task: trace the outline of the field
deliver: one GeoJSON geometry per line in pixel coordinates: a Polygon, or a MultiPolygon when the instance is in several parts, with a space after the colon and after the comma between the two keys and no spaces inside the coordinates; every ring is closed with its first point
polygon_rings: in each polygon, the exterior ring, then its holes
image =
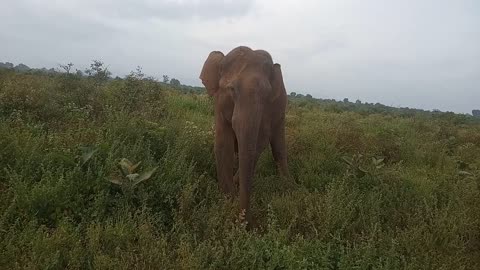
{"type": "Polygon", "coordinates": [[[287,114],[287,137],[289,164],[293,180],[278,178],[269,148],[258,162],[253,191],[253,210],[260,226],[257,231],[249,232],[237,222],[239,202],[224,200],[217,187],[213,151],[213,100],[201,92],[187,92],[147,79],[137,72],[124,79],[105,80],[98,76],[83,77],[70,74],[29,74],[3,70],[0,76],[0,269],[480,269],[480,123],[473,118],[449,113],[432,113],[390,109],[375,110],[366,105],[321,102],[303,97],[290,99],[287,114]]]}

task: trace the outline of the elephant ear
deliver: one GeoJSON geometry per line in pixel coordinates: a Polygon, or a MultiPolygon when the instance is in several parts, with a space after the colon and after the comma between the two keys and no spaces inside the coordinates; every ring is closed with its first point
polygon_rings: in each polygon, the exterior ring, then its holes
{"type": "Polygon", "coordinates": [[[272,102],[282,95],[286,95],[286,90],[284,84],[283,77],[280,64],[277,63],[273,65],[272,79],[271,83],[272,89],[272,96],[271,100],[272,102]]]}
{"type": "Polygon", "coordinates": [[[204,64],[201,73],[199,77],[202,81],[203,85],[206,87],[208,95],[213,96],[219,88],[220,70],[220,64],[224,57],[223,53],[219,51],[212,51],[209,55],[204,64]]]}

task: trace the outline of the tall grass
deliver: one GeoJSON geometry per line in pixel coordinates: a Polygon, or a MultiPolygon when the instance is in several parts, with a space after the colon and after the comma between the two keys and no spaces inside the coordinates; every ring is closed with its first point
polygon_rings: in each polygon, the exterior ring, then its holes
{"type": "Polygon", "coordinates": [[[290,102],[287,114],[287,143],[293,182],[278,177],[271,155],[267,150],[259,161],[253,189],[253,210],[259,225],[258,231],[248,232],[237,222],[239,202],[225,200],[217,189],[213,151],[213,102],[203,94],[182,94],[156,82],[136,77],[100,83],[91,79],[67,75],[31,75],[0,71],[0,84],[0,265],[1,269],[474,269],[480,268],[480,125],[442,117],[410,117],[337,110],[303,100],[290,102]],[[151,177],[135,186],[121,185],[113,181],[119,174],[118,162],[123,158],[139,164],[139,172],[158,167],[151,177]],[[92,155],[86,160],[85,151],[92,155]]]}

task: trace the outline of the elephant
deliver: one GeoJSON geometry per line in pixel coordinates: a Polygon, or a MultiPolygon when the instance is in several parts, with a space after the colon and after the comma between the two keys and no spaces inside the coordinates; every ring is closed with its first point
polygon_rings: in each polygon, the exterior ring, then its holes
{"type": "Polygon", "coordinates": [[[252,224],[252,217],[250,209],[250,200],[252,185],[256,164],[260,155],[269,143],[274,159],[281,177],[289,177],[285,136],[285,117],[287,102],[287,96],[280,64],[274,64],[270,53],[264,50],[253,50],[246,46],[238,46],[225,55],[220,51],[211,51],[205,61],[199,77],[206,89],[209,96],[214,98],[215,137],[214,142],[214,149],[217,177],[219,187],[228,198],[235,196],[237,183],[240,207],[240,218],[242,222],[246,222],[248,226],[252,224]],[[235,156],[238,156],[238,170],[234,176],[234,170],[235,156]]]}

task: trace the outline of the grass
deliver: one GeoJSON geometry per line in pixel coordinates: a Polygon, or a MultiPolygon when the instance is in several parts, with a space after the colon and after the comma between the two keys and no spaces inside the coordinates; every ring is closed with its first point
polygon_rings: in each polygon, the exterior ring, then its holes
{"type": "Polygon", "coordinates": [[[290,99],[287,115],[287,139],[290,169],[295,183],[278,178],[270,152],[266,151],[259,161],[254,183],[253,210],[260,226],[259,231],[247,232],[237,221],[237,203],[224,200],[217,187],[213,151],[213,102],[204,94],[185,94],[153,81],[131,77],[103,82],[71,75],[39,75],[0,71],[0,269],[480,269],[480,124],[449,114],[426,117],[422,114],[398,115],[387,112],[374,112],[336,109],[305,99],[290,99]],[[118,162],[123,158],[139,164],[138,171],[143,172],[158,167],[150,178],[136,185],[119,185],[112,182],[119,174],[118,162]],[[86,151],[93,153],[89,159],[82,158],[86,151]]]}

